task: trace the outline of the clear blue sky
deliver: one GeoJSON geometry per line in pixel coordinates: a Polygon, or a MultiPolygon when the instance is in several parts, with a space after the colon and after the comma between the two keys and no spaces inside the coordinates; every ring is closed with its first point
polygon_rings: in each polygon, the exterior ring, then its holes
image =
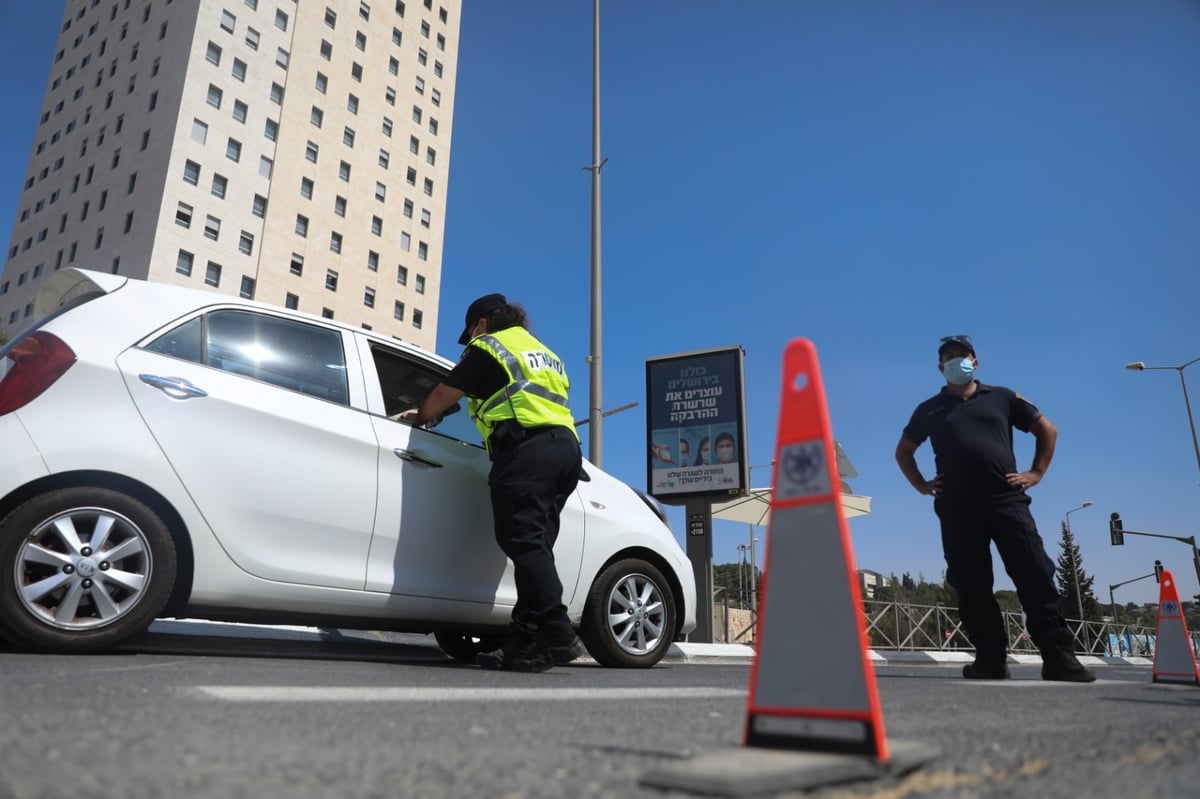
{"type": "MultiPolygon", "coordinates": [[[[1185,544],[1130,536],[1122,549],[1108,545],[1107,515],[1118,510],[1130,529],[1184,536],[1198,533],[1200,478],[1177,372],[1126,372],[1123,364],[1179,365],[1200,355],[1200,6],[1187,0],[856,2],[841,0],[760,0],[735,13],[716,0],[603,1],[601,46],[603,134],[604,406],[643,403],[604,422],[604,467],[634,485],[645,486],[644,362],[650,356],[738,344],[745,348],[751,463],[767,463],[774,450],[783,348],[794,337],[812,338],[818,348],[836,435],[860,473],[851,487],[874,498],[874,514],[850,520],[858,567],[939,580],[944,567],[931,500],[912,491],[894,464],[893,449],[913,407],[942,386],[934,352],[940,335],[969,332],[978,344],[981,380],[1014,388],[1035,402],[1059,428],[1058,454],[1046,479],[1033,490],[1033,511],[1054,559],[1064,513],[1090,499],[1095,505],[1070,517],[1099,600],[1108,603],[1107,585],[1149,573],[1156,557],[1174,571],[1185,599],[1200,590],[1185,544]]],[[[438,349],[453,358],[465,304],[479,294],[499,290],[528,307],[535,330],[568,362],[576,418],[587,416],[590,266],[591,55],[592,4],[586,0],[466,1],[462,26],[438,349]]],[[[0,136],[0,225],[10,229],[63,9],[57,0],[0,0],[0,48],[6,117],[0,136]]],[[[747,526],[716,522],[715,562],[735,562],[747,526]]],[[[1148,579],[1117,589],[1117,601],[1158,601],[1158,585],[1148,579]]],[[[1028,468],[1033,438],[1018,434],[1018,460],[1028,468]]],[[[1200,413],[1200,364],[1187,372],[1200,413]]],[[[928,444],[917,453],[923,470],[933,473],[928,444]]],[[[1012,587],[997,561],[997,588],[1012,587]]]]}

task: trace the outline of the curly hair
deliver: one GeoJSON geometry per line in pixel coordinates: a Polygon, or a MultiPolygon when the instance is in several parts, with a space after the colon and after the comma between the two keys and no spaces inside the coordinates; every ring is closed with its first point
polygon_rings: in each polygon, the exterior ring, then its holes
{"type": "Polygon", "coordinates": [[[528,317],[522,306],[510,303],[503,307],[494,311],[487,315],[488,329],[492,331],[497,331],[516,326],[528,328],[528,317]]]}

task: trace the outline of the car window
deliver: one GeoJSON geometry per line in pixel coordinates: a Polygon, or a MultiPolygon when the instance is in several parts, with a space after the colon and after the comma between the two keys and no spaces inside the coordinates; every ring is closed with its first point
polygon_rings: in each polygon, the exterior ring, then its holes
{"type": "MultiPolygon", "coordinates": [[[[425,363],[372,341],[371,350],[384,400],[386,415],[394,420],[407,411],[416,409],[433,388],[441,382],[445,372],[425,363]]],[[[475,444],[481,443],[481,436],[466,411],[466,402],[464,398],[434,426],[437,433],[475,444]]]]}
{"type": "Polygon", "coordinates": [[[346,361],[341,334],[335,330],[264,314],[237,310],[219,310],[193,319],[160,336],[148,345],[147,349],[196,362],[344,405],[349,404],[346,361]]]}

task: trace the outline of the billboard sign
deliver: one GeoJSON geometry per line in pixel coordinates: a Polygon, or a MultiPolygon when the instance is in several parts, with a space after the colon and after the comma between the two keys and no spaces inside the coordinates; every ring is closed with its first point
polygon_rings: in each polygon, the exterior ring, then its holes
{"type": "Polygon", "coordinates": [[[744,392],[744,352],[740,346],[647,358],[647,492],[667,504],[691,496],[741,494],[749,487],[744,392]]]}

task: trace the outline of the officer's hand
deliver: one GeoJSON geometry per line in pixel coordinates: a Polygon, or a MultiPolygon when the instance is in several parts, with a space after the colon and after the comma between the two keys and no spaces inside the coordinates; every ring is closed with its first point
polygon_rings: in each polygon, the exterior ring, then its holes
{"type": "Polygon", "coordinates": [[[923,495],[937,495],[941,491],[942,475],[938,474],[931,480],[925,482],[916,487],[919,493],[923,495]]]}
{"type": "Polygon", "coordinates": [[[1022,491],[1024,491],[1040,482],[1042,475],[1034,471],[1029,471],[1018,473],[1010,473],[1005,476],[1010,485],[1022,491]]]}

